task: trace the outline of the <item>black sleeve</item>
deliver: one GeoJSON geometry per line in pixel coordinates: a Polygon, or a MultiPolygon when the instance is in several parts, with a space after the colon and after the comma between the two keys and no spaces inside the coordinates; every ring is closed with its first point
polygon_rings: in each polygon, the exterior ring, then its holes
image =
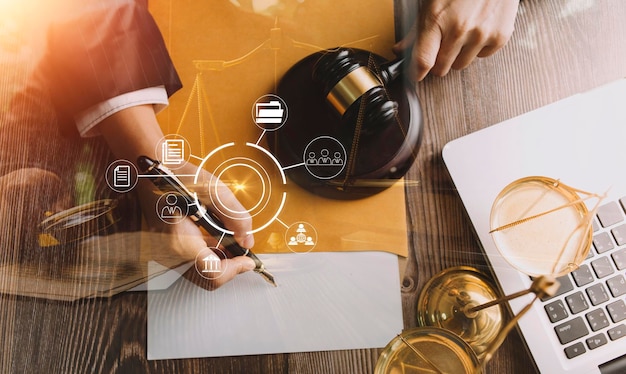
{"type": "Polygon", "coordinates": [[[73,118],[75,114],[96,104],[121,94],[144,88],[163,85],[170,96],[182,86],[159,30],[145,3],[130,1],[98,1],[96,5],[90,5],[68,21],[51,26],[48,36],[47,55],[43,62],[47,65],[47,85],[60,119],[59,123],[64,125],[73,124],[73,118]]]}

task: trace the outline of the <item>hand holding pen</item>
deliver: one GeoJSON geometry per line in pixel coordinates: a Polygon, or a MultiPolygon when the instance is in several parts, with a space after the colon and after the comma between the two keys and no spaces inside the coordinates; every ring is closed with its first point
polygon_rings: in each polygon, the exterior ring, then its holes
{"type": "Polygon", "coordinates": [[[138,160],[138,164],[145,174],[162,193],[170,192],[174,193],[180,198],[189,218],[198,226],[202,228],[215,238],[218,238],[220,243],[234,256],[245,256],[253,260],[255,265],[254,271],[260,274],[266,281],[275,286],[274,278],[265,268],[263,263],[249,249],[241,247],[232,235],[227,233],[223,224],[217,215],[209,211],[177,177],[157,161],[141,155],[138,160]]]}

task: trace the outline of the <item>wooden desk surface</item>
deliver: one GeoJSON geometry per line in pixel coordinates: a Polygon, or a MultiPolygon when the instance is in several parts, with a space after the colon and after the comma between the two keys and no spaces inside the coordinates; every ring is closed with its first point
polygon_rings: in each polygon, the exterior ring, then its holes
{"type": "MultiPolygon", "coordinates": [[[[441,151],[445,142],[568,96],[626,76],[626,2],[619,0],[522,0],[513,38],[505,48],[492,57],[478,61],[462,72],[454,72],[444,78],[430,77],[416,86],[423,106],[426,125],[422,147],[408,177],[421,183],[407,189],[408,223],[411,247],[402,288],[405,327],[415,326],[417,293],[430,277],[444,268],[459,265],[485,266],[460,201],[441,159],[441,151]]],[[[371,373],[381,349],[181,360],[146,361],[146,293],[126,293],[110,298],[68,303],[0,295],[0,372],[35,372],[68,373],[101,372],[140,373],[144,372],[235,373],[371,373]]],[[[509,336],[488,367],[492,373],[529,373],[535,371],[520,336],[515,332],[509,336]]]]}

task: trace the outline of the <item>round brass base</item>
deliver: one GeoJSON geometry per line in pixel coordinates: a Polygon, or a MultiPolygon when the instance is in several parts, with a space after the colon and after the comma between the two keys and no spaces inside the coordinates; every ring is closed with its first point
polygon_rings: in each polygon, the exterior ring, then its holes
{"type": "Polygon", "coordinates": [[[466,341],[480,359],[490,343],[494,341],[504,324],[505,314],[501,306],[497,305],[473,313],[467,312],[471,308],[499,298],[496,289],[488,278],[477,270],[470,267],[455,267],[443,271],[431,279],[424,287],[419,297],[417,307],[418,325],[439,327],[451,331],[466,341]]]}
{"type": "Polygon", "coordinates": [[[472,348],[458,336],[446,330],[434,327],[419,327],[405,331],[394,338],[385,348],[378,359],[374,372],[376,374],[405,373],[459,373],[476,374],[481,372],[480,362],[472,348]]]}

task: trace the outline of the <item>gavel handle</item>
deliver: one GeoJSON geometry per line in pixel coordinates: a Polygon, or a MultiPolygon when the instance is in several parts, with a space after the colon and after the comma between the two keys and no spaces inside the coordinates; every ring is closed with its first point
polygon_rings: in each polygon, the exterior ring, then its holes
{"type": "Polygon", "coordinates": [[[380,78],[383,84],[386,84],[394,80],[401,75],[403,66],[404,58],[399,58],[380,65],[380,78]]]}

